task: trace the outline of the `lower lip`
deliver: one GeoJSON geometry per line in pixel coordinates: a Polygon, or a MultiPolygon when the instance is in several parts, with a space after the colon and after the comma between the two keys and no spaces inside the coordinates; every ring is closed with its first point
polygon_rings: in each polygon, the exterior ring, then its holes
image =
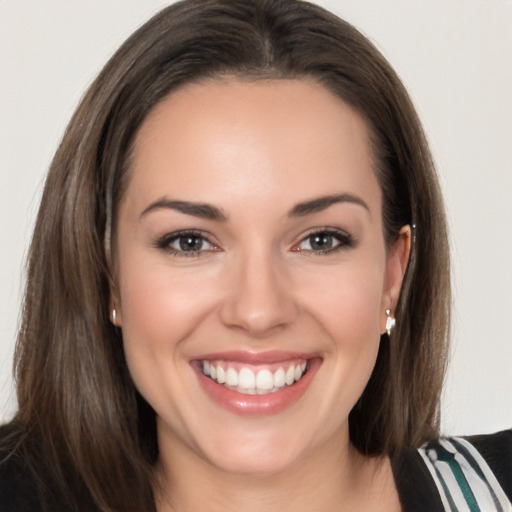
{"type": "Polygon", "coordinates": [[[308,370],[301,379],[294,384],[278,391],[261,395],[252,395],[240,393],[232,390],[216,382],[203,374],[199,367],[193,365],[203,389],[212,401],[221,407],[235,414],[242,416],[267,416],[277,414],[283,411],[294,404],[304,395],[321,363],[319,358],[308,360],[308,370]]]}

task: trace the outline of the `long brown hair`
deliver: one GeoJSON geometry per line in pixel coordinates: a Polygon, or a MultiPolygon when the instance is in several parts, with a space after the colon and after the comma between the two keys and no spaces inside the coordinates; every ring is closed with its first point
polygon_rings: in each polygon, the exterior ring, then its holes
{"type": "Polygon", "coordinates": [[[353,444],[364,454],[392,454],[406,446],[418,446],[438,433],[440,393],[444,374],[449,330],[450,289],[447,237],[443,205],[433,163],[418,117],[400,80],[375,47],[351,25],[315,5],[300,0],[189,0],[170,5],[134,33],[111,58],[81,101],[67,129],[49,170],[31,245],[22,321],[15,357],[19,409],[14,421],[19,451],[38,478],[43,499],[56,493],[69,510],[86,510],[88,502],[103,510],[153,510],[153,465],[158,455],[154,412],[135,390],[125,363],[121,332],[108,320],[111,285],[109,251],[111,232],[115,235],[116,211],[128,178],[130,147],[139,126],[153,107],[171,91],[184,84],[229,75],[246,79],[312,78],[356,109],[366,120],[372,136],[376,173],[383,191],[383,223],[387,244],[391,244],[404,224],[412,225],[412,251],[396,313],[397,326],[391,336],[383,335],[376,367],[364,392],[350,415],[350,434],[353,444]]]}

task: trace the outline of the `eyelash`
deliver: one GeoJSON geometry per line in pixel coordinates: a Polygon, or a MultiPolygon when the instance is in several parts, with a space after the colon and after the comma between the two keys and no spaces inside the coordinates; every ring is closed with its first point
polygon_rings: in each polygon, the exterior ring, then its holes
{"type": "Polygon", "coordinates": [[[206,251],[218,252],[219,248],[207,238],[202,232],[193,230],[188,230],[186,231],[181,231],[168,234],[157,240],[156,247],[169,253],[173,256],[190,258],[191,257],[198,257],[206,251]],[[206,243],[210,244],[213,247],[210,249],[188,250],[173,248],[172,244],[186,238],[193,238],[198,239],[201,244],[206,243]]]}
{"type": "Polygon", "coordinates": [[[301,239],[299,243],[295,245],[292,249],[293,252],[298,252],[310,255],[322,255],[335,253],[339,251],[350,249],[355,247],[357,243],[353,236],[341,230],[330,228],[324,228],[322,229],[317,229],[309,233],[301,239]],[[322,238],[328,237],[338,242],[334,247],[329,247],[326,249],[313,250],[315,249],[301,249],[299,246],[309,240],[311,246],[311,242],[314,237],[322,238]]]}
{"type": "MultiPolygon", "coordinates": [[[[291,251],[311,255],[323,255],[349,249],[355,247],[357,242],[351,235],[341,230],[330,228],[323,228],[311,232],[302,238],[299,243],[293,246],[291,251]],[[301,249],[300,245],[308,241],[310,245],[314,237],[322,238],[328,237],[338,242],[334,247],[329,247],[326,249],[314,250],[313,248],[309,249],[301,249]]],[[[158,239],[155,245],[157,248],[165,251],[176,257],[198,257],[205,252],[218,252],[220,249],[205,236],[202,232],[194,230],[181,231],[168,234],[158,239]],[[202,246],[205,242],[213,248],[208,249],[186,250],[173,247],[172,244],[188,238],[197,239],[202,246]]]]}

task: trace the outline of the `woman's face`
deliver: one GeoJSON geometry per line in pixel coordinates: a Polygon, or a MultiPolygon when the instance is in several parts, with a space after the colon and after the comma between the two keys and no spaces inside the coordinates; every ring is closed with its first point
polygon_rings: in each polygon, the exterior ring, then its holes
{"type": "Polygon", "coordinates": [[[184,86],[157,105],[144,122],[135,141],[129,184],[120,206],[116,249],[117,295],[112,299],[122,331],[127,361],[135,385],[156,412],[161,455],[201,460],[225,470],[242,473],[274,473],[304,462],[322,450],[337,450],[348,445],[348,415],[371,376],[386,320],[385,310],[395,306],[407,257],[408,241],[403,236],[387,254],[384,242],[381,211],[381,191],[374,172],[366,125],[358,114],[320,85],[304,80],[270,80],[246,82],[236,80],[184,86]]]}

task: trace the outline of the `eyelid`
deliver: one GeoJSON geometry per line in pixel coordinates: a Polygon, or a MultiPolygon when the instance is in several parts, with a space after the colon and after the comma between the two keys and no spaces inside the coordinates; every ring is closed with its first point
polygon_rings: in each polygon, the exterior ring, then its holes
{"type": "MultiPolygon", "coordinates": [[[[177,257],[198,257],[204,253],[219,252],[222,250],[219,244],[213,241],[216,238],[210,233],[196,229],[183,229],[176,231],[167,233],[157,239],[154,244],[156,248],[177,257]],[[183,237],[187,236],[200,238],[211,246],[211,248],[188,251],[172,247],[172,243],[183,237]]],[[[311,255],[320,255],[330,253],[334,253],[341,250],[347,250],[355,247],[358,242],[351,234],[342,229],[329,226],[312,228],[301,234],[299,239],[293,244],[290,250],[294,252],[311,255]],[[300,245],[315,235],[326,235],[331,236],[336,239],[338,243],[334,246],[323,250],[305,249],[301,249],[300,245]]]]}
{"type": "Polygon", "coordinates": [[[158,238],[154,244],[156,248],[167,252],[176,257],[198,257],[202,254],[208,252],[218,252],[221,250],[218,244],[211,240],[214,238],[210,233],[195,229],[184,229],[168,233],[158,238]],[[212,246],[212,248],[206,249],[202,249],[195,251],[186,251],[174,248],[171,244],[180,238],[189,236],[200,238],[212,246]]]}
{"type": "Polygon", "coordinates": [[[305,233],[301,234],[299,240],[292,245],[291,251],[305,254],[316,255],[320,255],[330,253],[334,253],[341,250],[346,250],[356,247],[357,241],[354,236],[342,229],[329,226],[312,228],[305,233]],[[337,239],[339,242],[336,246],[323,250],[301,249],[299,246],[309,238],[315,235],[321,235],[319,234],[331,236],[337,239]]]}

